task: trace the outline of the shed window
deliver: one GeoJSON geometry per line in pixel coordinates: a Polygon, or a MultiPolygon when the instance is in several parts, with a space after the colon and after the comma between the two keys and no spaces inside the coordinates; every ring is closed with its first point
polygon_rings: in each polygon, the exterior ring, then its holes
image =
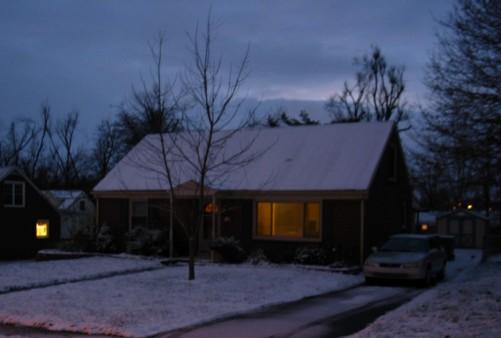
{"type": "Polygon", "coordinates": [[[257,202],[257,221],[256,234],[261,237],[303,239],[320,239],[320,203],[316,202],[257,202]]]}
{"type": "Polygon", "coordinates": [[[49,221],[47,220],[38,220],[36,223],[36,238],[39,239],[44,239],[49,237],[49,221]]]}
{"type": "Polygon", "coordinates": [[[25,183],[20,181],[7,181],[3,183],[4,197],[4,207],[25,207],[25,183]]]}

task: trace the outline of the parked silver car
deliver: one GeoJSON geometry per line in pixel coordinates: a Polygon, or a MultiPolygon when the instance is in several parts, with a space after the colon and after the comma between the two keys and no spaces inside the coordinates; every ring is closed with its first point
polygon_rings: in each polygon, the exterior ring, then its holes
{"type": "Polygon", "coordinates": [[[431,285],[434,279],[440,279],[444,278],[447,261],[447,256],[437,236],[432,235],[410,234],[393,235],[381,248],[370,255],[365,262],[363,269],[364,274],[367,282],[372,282],[376,279],[393,279],[420,280],[427,286],[431,285]]]}

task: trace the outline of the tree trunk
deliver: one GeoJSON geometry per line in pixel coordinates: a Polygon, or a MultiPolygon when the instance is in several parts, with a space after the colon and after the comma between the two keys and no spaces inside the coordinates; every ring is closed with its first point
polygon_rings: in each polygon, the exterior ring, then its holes
{"type": "Polygon", "coordinates": [[[196,240],[194,237],[190,237],[189,240],[189,280],[194,280],[195,278],[195,262],[196,240]]]}

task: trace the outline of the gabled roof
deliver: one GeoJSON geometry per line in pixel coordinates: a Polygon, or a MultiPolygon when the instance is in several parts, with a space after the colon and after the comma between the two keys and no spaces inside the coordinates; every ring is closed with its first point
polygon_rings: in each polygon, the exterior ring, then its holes
{"type": "Polygon", "coordinates": [[[0,182],[2,181],[14,171],[17,169],[14,167],[10,166],[8,167],[0,167],[0,182]]]}
{"type": "Polygon", "coordinates": [[[44,192],[58,209],[65,210],[69,208],[78,200],[85,197],[85,193],[81,190],[46,190],[44,192]]]}
{"type": "MultiPolygon", "coordinates": [[[[392,122],[374,122],[370,123],[349,123],[313,126],[254,129],[247,129],[237,132],[217,153],[217,158],[229,158],[250,144],[249,154],[260,155],[246,165],[221,174],[208,177],[207,186],[220,190],[245,191],[364,191],[368,190],[394,126],[392,122]]],[[[94,193],[120,191],[156,191],[169,189],[163,172],[160,151],[160,135],[148,135],[123,158],[94,188],[94,193]]],[[[197,178],[187,161],[176,155],[176,150],[167,155],[176,186],[197,178]]],[[[188,147],[181,141],[179,147],[188,153],[188,147]]],[[[163,135],[168,147],[171,143],[171,137],[163,135]]],[[[222,132],[216,135],[216,140],[227,135],[222,132]]],[[[195,161],[196,152],[189,157],[195,161]]],[[[180,135],[177,140],[185,138],[180,135]]]]}
{"type": "Polygon", "coordinates": [[[8,166],[10,167],[0,167],[0,182],[1,182],[7,177],[12,174],[16,174],[22,177],[28,184],[32,186],[35,191],[44,199],[48,202],[51,207],[58,212],[59,212],[52,202],[34,183],[18,168],[13,166],[8,166]]]}

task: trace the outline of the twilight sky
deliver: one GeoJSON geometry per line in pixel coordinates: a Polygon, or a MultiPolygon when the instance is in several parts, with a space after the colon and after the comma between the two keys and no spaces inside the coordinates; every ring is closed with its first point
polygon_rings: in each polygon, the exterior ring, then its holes
{"type": "Polygon", "coordinates": [[[213,16],[219,23],[217,31],[217,49],[228,62],[237,62],[249,43],[251,75],[241,92],[252,100],[265,101],[261,108],[268,109],[279,106],[295,111],[305,107],[317,117],[323,117],[323,101],[354,74],[353,57],[366,53],[372,44],[379,45],[391,64],[404,65],[406,69],[407,99],[411,102],[424,102],[425,89],[422,83],[424,66],[435,43],[436,20],[444,17],[452,7],[452,0],[423,0],[285,1],[240,1],[236,0],[218,1],[144,1],[120,0],[110,1],[84,0],[64,1],[48,0],[44,1],[0,0],[0,132],[12,118],[37,116],[42,101],[48,100],[55,115],[74,110],[81,112],[83,131],[91,133],[97,122],[116,113],[116,106],[129,95],[134,84],[138,85],[141,77],[148,79],[151,65],[151,58],[147,45],[161,30],[166,32],[166,76],[175,76],[189,60],[186,32],[192,32],[197,21],[203,23],[211,5],[213,16]]]}

